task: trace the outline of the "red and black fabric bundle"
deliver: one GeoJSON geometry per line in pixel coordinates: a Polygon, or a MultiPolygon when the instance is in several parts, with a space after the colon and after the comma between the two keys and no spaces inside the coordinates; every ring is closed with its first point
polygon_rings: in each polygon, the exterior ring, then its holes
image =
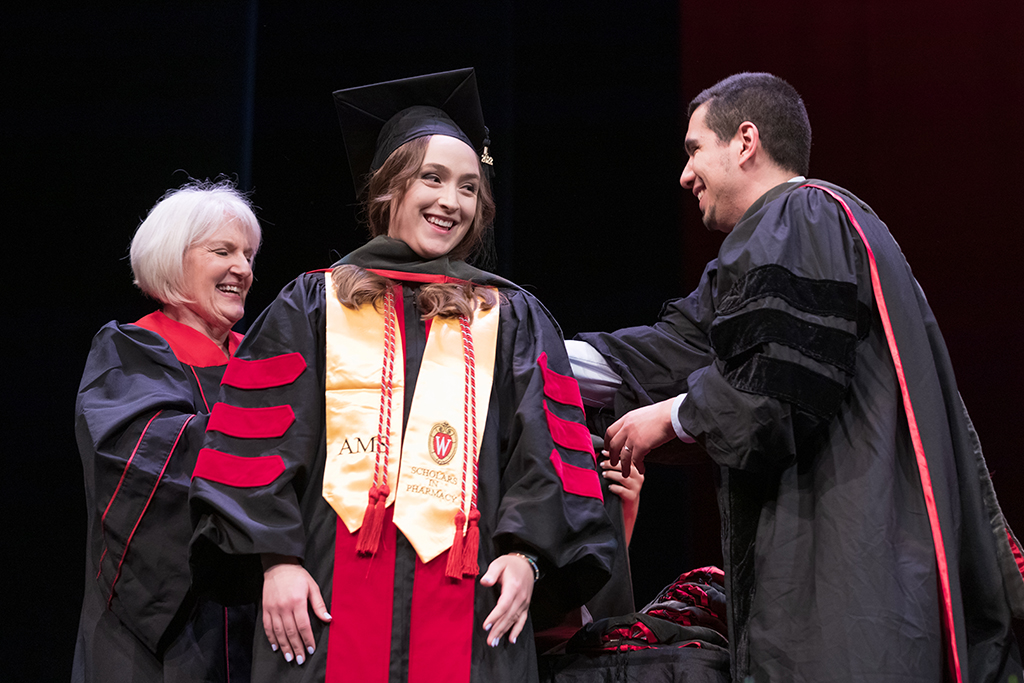
{"type": "Polygon", "coordinates": [[[716,567],[704,567],[685,572],[660,592],[657,597],[639,612],[595,621],[578,631],[566,646],[566,653],[593,653],[615,651],[629,651],[669,647],[676,648],[680,647],[722,649],[727,648],[726,603],[723,571],[716,567]]]}

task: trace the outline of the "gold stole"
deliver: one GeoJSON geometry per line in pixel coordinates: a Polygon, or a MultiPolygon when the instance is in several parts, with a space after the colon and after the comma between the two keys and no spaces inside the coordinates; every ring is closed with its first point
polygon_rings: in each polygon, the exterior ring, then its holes
{"type": "MultiPolygon", "coordinates": [[[[355,310],[342,306],[338,300],[331,273],[325,274],[326,290],[326,361],[325,380],[327,453],[322,494],[351,532],[357,531],[362,524],[369,491],[374,479],[381,395],[385,318],[370,304],[355,310]]],[[[399,370],[394,375],[392,405],[397,407],[391,422],[390,443],[394,446],[393,457],[397,460],[401,438],[401,414],[404,403],[403,340],[396,330],[395,364],[399,370]]],[[[386,505],[394,503],[396,489],[393,485],[386,505]]]]}
{"type": "MultiPolygon", "coordinates": [[[[394,520],[425,563],[452,547],[455,515],[461,509],[468,515],[474,484],[474,466],[471,435],[464,434],[465,414],[465,363],[459,319],[433,318],[419,373],[403,444],[401,437],[404,385],[403,339],[396,329],[395,375],[392,392],[391,451],[387,480],[391,490],[386,505],[395,504],[394,520]]],[[[374,476],[381,397],[381,376],[384,359],[384,318],[370,303],[354,311],[339,303],[330,273],[326,273],[326,420],[327,456],[322,494],[352,533],[360,528],[374,476]]],[[[477,442],[481,443],[488,410],[495,362],[499,306],[486,311],[477,309],[471,327],[475,356],[477,442]]]]}

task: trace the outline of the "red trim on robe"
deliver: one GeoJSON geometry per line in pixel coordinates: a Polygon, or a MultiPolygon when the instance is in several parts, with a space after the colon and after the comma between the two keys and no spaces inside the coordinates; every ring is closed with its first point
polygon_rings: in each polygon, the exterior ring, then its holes
{"type": "Polygon", "coordinates": [[[597,499],[603,501],[603,497],[599,475],[595,470],[579,467],[562,461],[557,449],[553,449],[549,459],[562,482],[563,489],[568,493],[597,499]]]}
{"type": "MultiPolygon", "coordinates": [[[[458,278],[453,277],[440,274],[424,273],[420,273],[382,269],[366,268],[365,270],[393,280],[409,282],[428,283],[450,283],[476,285],[476,283],[458,278]]],[[[307,274],[324,273],[328,273],[333,272],[333,268],[327,268],[308,271],[307,274]]]]}
{"type": "Polygon", "coordinates": [[[1021,550],[1010,531],[1008,527],[1005,529],[1011,550],[1019,571],[1024,579],[1024,555],[1021,550]]]}
{"type": "Polygon", "coordinates": [[[208,413],[210,412],[210,408],[202,386],[202,383],[199,378],[194,366],[188,366],[194,377],[196,382],[196,385],[198,389],[206,412],[208,413]]]}
{"type": "Polygon", "coordinates": [[[229,622],[228,607],[223,607],[224,625],[224,651],[225,671],[226,683],[231,683],[230,662],[230,649],[229,622]]]}
{"type": "Polygon", "coordinates": [[[228,362],[221,384],[243,389],[264,389],[288,385],[295,381],[307,367],[304,357],[298,351],[260,360],[248,360],[232,357],[228,362]]]}
{"type": "MultiPolygon", "coordinates": [[[[210,367],[223,366],[229,361],[221,347],[204,334],[189,326],[172,319],[161,311],[156,311],[132,323],[141,328],[146,329],[159,335],[167,342],[175,356],[181,363],[198,367],[210,367]]],[[[242,335],[232,331],[228,335],[228,348],[230,355],[234,355],[242,339],[242,335]]]]}
{"type": "Polygon", "coordinates": [[[249,457],[238,456],[203,447],[199,452],[196,465],[192,474],[192,479],[199,478],[239,488],[265,486],[276,480],[285,470],[283,459],[280,455],[249,457]]]}
{"type": "MultiPolygon", "coordinates": [[[[472,632],[474,615],[475,582],[472,578],[454,581],[445,575],[449,550],[425,564],[416,557],[410,620],[409,664],[407,683],[469,683],[472,657],[472,632]]],[[[392,271],[372,270],[377,274],[394,279],[417,282],[466,282],[444,276],[422,275],[392,271]]],[[[396,312],[404,345],[406,338],[403,289],[401,285],[396,285],[396,312]]],[[[425,320],[425,339],[429,339],[433,320],[425,320]]],[[[384,522],[394,528],[390,515],[384,522]]],[[[394,571],[392,557],[391,574],[394,571]]]]}
{"type": "Polygon", "coordinates": [[[186,427],[195,416],[191,414],[182,424],[176,437],[168,452],[164,462],[146,502],[125,542],[123,551],[119,560],[114,578],[111,583],[110,592],[107,603],[109,609],[115,594],[115,587],[120,577],[124,560],[129,551],[130,544],[154,496],[174,452],[186,427]]]}
{"type": "Polygon", "coordinates": [[[414,579],[411,612],[408,683],[470,683],[474,621],[475,578],[451,580],[445,575],[449,550],[425,564],[417,556],[414,579]]]}
{"type": "Polygon", "coordinates": [[[596,465],[596,455],[594,451],[592,439],[588,429],[580,423],[561,418],[551,412],[546,401],[542,402],[550,433],[554,442],[558,445],[568,449],[590,453],[596,465]]]}
{"type": "Polygon", "coordinates": [[[942,603],[943,629],[947,639],[950,673],[954,681],[962,681],[961,667],[957,645],[947,556],[945,551],[935,497],[928,464],[910,395],[909,390],[891,321],[888,312],[873,251],[862,229],[846,202],[835,192],[825,187],[806,183],[803,187],[810,187],[824,191],[839,203],[859,235],[867,252],[874,294],[899,383],[925,500],[936,556],[942,603]]]}
{"type": "Polygon", "coordinates": [[[325,683],[359,682],[364,683],[388,683],[392,630],[396,537],[392,506],[386,508],[380,545],[374,556],[360,556],[357,552],[358,531],[351,534],[339,517],[337,521],[331,603],[328,610],[332,617],[328,631],[327,654],[325,683]]]}
{"type": "MultiPolygon", "coordinates": [[[[159,410],[150,419],[142,431],[138,440],[131,454],[126,462],[120,478],[110,499],[101,517],[101,523],[105,521],[106,517],[118,494],[122,484],[133,460],[149,428],[153,422],[164,410],[159,410]]],[[[105,528],[105,524],[101,524],[101,528],[105,528]]]]}
{"type": "Polygon", "coordinates": [[[246,408],[220,402],[213,405],[206,431],[216,431],[236,438],[275,438],[283,436],[295,420],[295,415],[290,405],[282,405],[258,408],[246,408]]]}
{"type": "Polygon", "coordinates": [[[473,285],[475,283],[461,279],[439,274],[419,273],[379,269],[365,269],[371,272],[390,279],[408,282],[429,283],[449,283],[473,285]]]}
{"type": "MultiPolygon", "coordinates": [[[[394,285],[394,296],[395,314],[403,344],[403,358],[408,355],[405,351],[405,325],[406,325],[404,313],[404,294],[402,285],[394,285]]],[[[432,319],[426,321],[428,333],[429,331],[429,325],[432,319]]]]}
{"type": "Polygon", "coordinates": [[[546,352],[542,352],[536,361],[541,368],[544,385],[544,395],[560,403],[576,406],[583,410],[584,408],[578,384],[573,377],[562,375],[548,368],[546,352]]]}
{"type": "Polygon", "coordinates": [[[97,573],[97,580],[102,574],[102,564],[108,549],[105,538],[106,534],[106,530],[105,519],[118,494],[135,456],[144,439],[149,428],[155,420],[164,410],[159,410],[149,420],[143,430],[131,454],[127,460],[121,475],[113,493],[101,517],[101,527],[103,538],[103,550],[99,562],[100,569],[97,573]]]}

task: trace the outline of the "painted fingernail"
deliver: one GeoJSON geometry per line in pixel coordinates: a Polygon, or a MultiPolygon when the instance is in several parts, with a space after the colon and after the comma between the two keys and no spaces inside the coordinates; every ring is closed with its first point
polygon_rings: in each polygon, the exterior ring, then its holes
{"type": "Polygon", "coordinates": [[[293,661],[293,655],[290,653],[285,653],[284,656],[285,660],[289,663],[293,661]]]}
{"type": "Polygon", "coordinates": [[[308,646],[307,649],[308,654],[311,655],[314,653],[315,649],[313,646],[308,646]]]}
{"type": "Polygon", "coordinates": [[[510,639],[509,639],[511,644],[515,644],[516,642],[516,638],[514,637],[510,637],[510,639]]]}
{"type": "Polygon", "coordinates": [[[272,643],[271,646],[273,652],[279,651],[278,650],[278,645],[272,643]]]}
{"type": "Polygon", "coordinates": [[[497,647],[499,640],[498,638],[493,639],[490,644],[492,648],[495,647],[497,647]]]}
{"type": "Polygon", "coordinates": [[[298,656],[297,654],[296,660],[297,664],[301,666],[304,663],[305,659],[300,653],[298,656]]]}
{"type": "Polygon", "coordinates": [[[489,631],[492,627],[493,624],[489,623],[488,623],[484,625],[484,629],[485,631],[489,631]]]}

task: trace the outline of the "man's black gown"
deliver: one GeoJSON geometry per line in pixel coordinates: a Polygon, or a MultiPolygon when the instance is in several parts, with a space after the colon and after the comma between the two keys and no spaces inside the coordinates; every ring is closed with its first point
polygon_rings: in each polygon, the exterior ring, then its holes
{"type": "Polygon", "coordinates": [[[844,190],[815,180],[849,204],[852,220],[834,197],[801,181],[779,185],[754,203],[727,237],[691,296],[667,303],[656,325],[579,336],[597,348],[624,380],[616,397],[616,414],[688,391],[677,417],[721,468],[720,502],[734,680],[764,681],[938,681],[955,674],[954,654],[944,640],[951,620],[961,681],[1002,680],[1022,670],[1010,620],[1024,613],[1024,583],[1012,550],[1016,546],[999,509],[975,433],[959,395],[945,345],[927,301],[889,230],[866,205],[844,190]],[[920,464],[912,442],[906,409],[873,289],[867,250],[852,221],[859,223],[874,254],[924,453],[920,464]],[[925,492],[929,490],[946,562],[941,570],[925,492]],[[948,579],[948,595],[939,587],[942,574],[948,579]]]}

